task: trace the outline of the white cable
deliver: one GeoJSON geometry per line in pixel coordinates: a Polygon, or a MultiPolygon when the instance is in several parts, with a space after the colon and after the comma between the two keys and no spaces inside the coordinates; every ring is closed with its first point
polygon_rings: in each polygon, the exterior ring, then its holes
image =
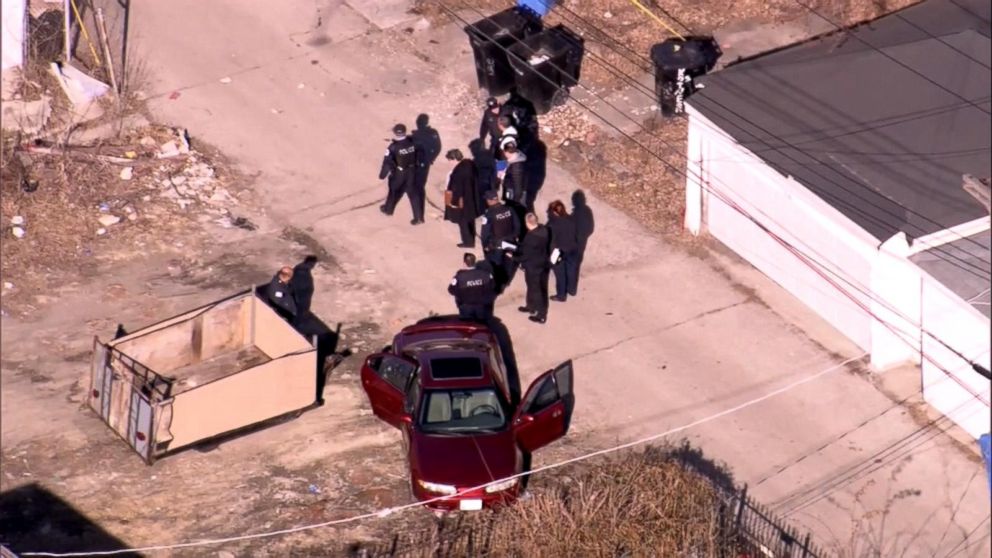
{"type": "Polygon", "coordinates": [[[217,539],[210,539],[167,545],[160,545],[137,548],[106,551],[61,553],[41,552],[21,552],[21,556],[67,557],[104,556],[140,552],[145,552],[204,546],[272,537],[374,518],[383,518],[396,512],[451,498],[495,484],[549,470],[650,442],[712,421],[737,412],[804,384],[808,383],[864,357],[869,353],[864,353],[772,391],[759,397],[681,426],[630,442],[596,451],[496,480],[475,487],[463,489],[453,496],[442,496],[389,508],[384,508],[377,511],[351,517],[275,531],[217,539]]]}

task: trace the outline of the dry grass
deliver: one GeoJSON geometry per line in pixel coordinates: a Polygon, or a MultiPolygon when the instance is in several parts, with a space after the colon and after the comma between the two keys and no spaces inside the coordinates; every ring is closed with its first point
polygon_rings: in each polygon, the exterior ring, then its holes
{"type": "MultiPolygon", "coordinates": [[[[679,456],[684,457],[685,446],[674,447],[651,447],[639,452],[629,452],[562,469],[553,476],[535,478],[532,484],[547,483],[532,489],[533,496],[497,513],[478,515],[453,515],[426,531],[418,530],[397,540],[394,553],[384,548],[369,552],[363,556],[400,556],[415,558],[443,555],[462,555],[536,558],[570,556],[714,556],[735,550],[737,542],[721,530],[721,493],[716,482],[687,467],[679,456]]],[[[722,480],[728,478],[720,467],[711,465],[722,480]]],[[[351,552],[361,555],[356,546],[351,552]]]]}

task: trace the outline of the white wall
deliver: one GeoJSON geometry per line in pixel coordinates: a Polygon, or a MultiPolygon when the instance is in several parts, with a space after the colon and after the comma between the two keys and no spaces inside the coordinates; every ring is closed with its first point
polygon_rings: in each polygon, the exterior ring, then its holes
{"type": "Polygon", "coordinates": [[[690,106],[689,112],[689,131],[686,227],[694,233],[706,230],[808,306],[859,346],[869,352],[871,345],[871,319],[867,311],[829,283],[834,280],[865,307],[870,307],[870,298],[861,292],[870,290],[873,263],[877,257],[877,241],[836,210],[789,177],[783,176],[738,144],[690,106]],[[721,192],[784,240],[827,267],[819,269],[816,264],[808,265],[746,217],[713,194],[713,190],[721,192]]]}
{"type": "MultiPolygon", "coordinates": [[[[990,381],[979,374],[970,365],[925,332],[922,336],[922,361],[923,391],[925,400],[976,438],[990,431],[990,381]]],[[[990,365],[990,320],[930,275],[923,272],[921,311],[923,329],[964,355],[988,369],[990,365]]]]}
{"type": "Polygon", "coordinates": [[[990,320],[908,259],[911,249],[903,232],[881,243],[790,177],[784,177],[739,144],[689,105],[685,228],[694,234],[709,232],[811,308],[843,334],[871,354],[872,366],[878,370],[908,362],[921,363],[924,399],[976,438],[989,431],[990,382],[973,370],[970,364],[943,346],[935,337],[988,369],[990,358],[990,320]],[[807,264],[716,194],[714,190],[735,203],[770,230],[816,262],[807,264]],[[848,297],[838,287],[848,292],[855,300],[848,297]]]}
{"type": "Polygon", "coordinates": [[[5,70],[21,66],[23,62],[24,43],[26,35],[25,23],[26,11],[26,0],[1,0],[0,5],[2,9],[2,40],[0,54],[2,61],[0,69],[5,70]]]}

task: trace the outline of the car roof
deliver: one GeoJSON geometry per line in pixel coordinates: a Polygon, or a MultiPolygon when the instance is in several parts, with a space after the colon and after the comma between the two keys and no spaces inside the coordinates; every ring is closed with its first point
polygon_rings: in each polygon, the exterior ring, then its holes
{"type": "Polygon", "coordinates": [[[423,389],[467,389],[492,387],[496,384],[491,364],[490,353],[497,344],[495,336],[487,326],[478,323],[463,321],[451,316],[440,316],[426,319],[403,329],[394,339],[394,349],[416,359],[420,365],[420,379],[423,389]],[[451,367],[450,359],[475,359],[480,365],[473,370],[471,362],[456,363],[451,367]],[[440,365],[435,373],[435,361],[448,361],[442,370],[440,365]],[[467,371],[463,376],[459,374],[460,369],[467,371]]]}

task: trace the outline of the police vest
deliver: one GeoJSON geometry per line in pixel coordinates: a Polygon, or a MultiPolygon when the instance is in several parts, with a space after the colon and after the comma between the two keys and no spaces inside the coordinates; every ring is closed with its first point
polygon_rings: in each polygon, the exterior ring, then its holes
{"type": "Polygon", "coordinates": [[[415,152],[416,154],[416,148],[412,141],[408,139],[398,141],[394,142],[392,146],[394,158],[397,168],[397,170],[404,171],[412,168],[416,161],[415,152]]]}
{"type": "Polygon", "coordinates": [[[456,277],[458,294],[462,304],[483,304],[487,303],[487,292],[492,289],[492,282],[491,275],[487,272],[476,269],[469,270],[461,270],[457,272],[456,277]]]}
{"type": "Polygon", "coordinates": [[[513,221],[514,215],[513,210],[506,206],[501,206],[491,210],[491,214],[488,218],[492,223],[492,229],[493,237],[497,240],[503,240],[511,238],[514,233],[513,221]]]}

